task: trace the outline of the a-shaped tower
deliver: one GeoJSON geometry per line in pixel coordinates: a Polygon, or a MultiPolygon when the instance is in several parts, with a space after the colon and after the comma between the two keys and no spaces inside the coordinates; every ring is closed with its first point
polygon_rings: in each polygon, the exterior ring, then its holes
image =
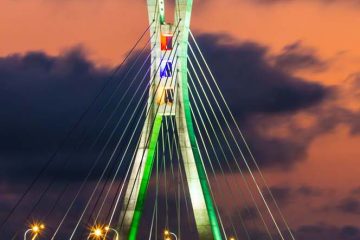
{"type": "Polygon", "coordinates": [[[165,18],[165,0],[147,0],[152,48],[150,88],[148,107],[149,113],[146,118],[141,135],[140,145],[137,149],[135,160],[125,196],[123,209],[121,215],[123,221],[120,231],[123,239],[136,240],[144,208],[145,199],[153,166],[157,143],[163,119],[170,116],[175,116],[177,134],[188,186],[197,229],[200,240],[222,239],[215,208],[203,164],[200,156],[193,125],[191,113],[188,86],[188,38],[192,7],[192,0],[174,0],[175,10],[173,23],[166,23],[165,18]]]}

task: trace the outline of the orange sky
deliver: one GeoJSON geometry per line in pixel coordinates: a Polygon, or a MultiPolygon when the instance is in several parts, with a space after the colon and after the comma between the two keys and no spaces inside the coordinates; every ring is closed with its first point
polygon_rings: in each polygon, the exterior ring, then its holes
{"type": "MultiPolygon", "coordinates": [[[[240,41],[250,40],[269,47],[272,54],[279,53],[284,46],[300,40],[304,46],[315,49],[322,59],[330,61],[330,68],[323,72],[297,72],[296,74],[312,81],[316,81],[326,85],[342,85],[346,93],[353,91],[353,89],[347,89],[345,81],[351,73],[360,72],[360,7],[353,6],[349,3],[333,3],[328,5],[314,1],[294,1],[286,4],[266,5],[255,4],[250,0],[221,0],[214,1],[204,0],[208,3],[194,5],[192,28],[194,32],[209,33],[227,32],[240,41]]],[[[0,0],[0,56],[34,50],[43,50],[51,54],[56,54],[75,45],[83,45],[88,51],[91,58],[102,64],[114,64],[118,62],[146,27],[147,19],[145,1],[136,0],[65,0],[61,1],[49,0],[0,0]]],[[[282,174],[266,173],[270,183],[299,185],[308,184],[327,189],[335,189],[342,193],[358,186],[360,181],[360,169],[358,160],[360,156],[360,136],[350,136],[347,129],[341,126],[334,131],[318,138],[312,143],[306,160],[297,164],[294,169],[282,174]]],[[[360,110],[360,100],[349,94],[341,100],[345,107],[360,110]]],[[[356,224],[356,218],[341,219],[350,224],[356,224]]],[[[311,221],[317,222],[326,217],[320,214],[311,221]]],[[[305,222],[309,219],[298,219],[294,222],[305,222]]]]}
{"type": "MultiPolygon", "coordinates": [[[[193,31],[202,32],[226,32],[241,40],[252,40],[270,46],[274,52],[280,51],[282,47],[290,43],[300,40],[307,46],[315,47],[324,59],[333,59],[336,66],[332,72],[332,79],[327,78],[327,83],[338,83],[344,79],[348,73],[357,71],[356,67],[360,64],[360,32],[354,30],[360,28],[360,8],[353,7],[348,4],[333,4],[326,6],[324,4],[308,3],[312,1],[296,1],[290,4],[278,4],[270,7],[252,3],[251,0],[225,0],[195,5],[192,25],[193,31]],[[229,7],[231,3],[237,7],[229,7]]],[[[107,0],[103,1],[95,0],[87,1],[79,0],[71,1],[37,0],[20,1],[4,0],[0,2],[1,13],[0,18],[0,55],[37,49],[42,49],[54,54],[65,48],[80,44],[84,45],[96,60],[108,63],[118,62],[119,57],[124,54],[144,28],[147,20],[145,1],[123,1],[107,0]]],[[[321,76],[315,78],[320,80],[321,76]]]]}

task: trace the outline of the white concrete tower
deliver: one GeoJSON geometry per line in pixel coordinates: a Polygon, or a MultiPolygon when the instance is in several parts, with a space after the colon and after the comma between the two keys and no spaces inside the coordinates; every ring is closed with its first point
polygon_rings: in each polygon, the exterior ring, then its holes
{"type": "Polygon", "coordinates": [[[136,155],[125,197],[120,219],[124,219],[120,228],[121,239],[136,240],[144,207],[144,203],[154,161],[155,151],[163,118],[175,115],[176,123],[176,129],[178,133],[180,148],[187,181],[198,234],[200,240],[218,240],[222,239],[216,212],[204,167],[202,163],[194,131],[191,113],[188,86],[188,71],[187,67],[188,49],[188,39],[192,7],[192,0],[175,0],[175,10],[173,22],[166,23],[165,18],[165,0],[147,0],[150,29],[150,34],[154,35],[151,41],[152,54],[151,63],[151,86],[149,95],[148,106],[149,113],[145,121],[141,135],[141,140],[136,155]]]}

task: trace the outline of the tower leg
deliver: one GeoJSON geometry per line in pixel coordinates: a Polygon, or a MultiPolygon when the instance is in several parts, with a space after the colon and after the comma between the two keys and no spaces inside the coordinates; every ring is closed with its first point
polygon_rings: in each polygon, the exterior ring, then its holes
{"type": "Polygon", "coordinates": [[[212,232],[210,222],[208,215],[207,209],[200,182],[201,181],[198,174],[195,162],[193,150],[187,133],[187,128],[184,117],[178,114],[177,121],[177,129],[179,138],[179,142],[185,171],[190,194],[191,201],[195,219],[196,225],[200,240],[213,240],[212,232]]]}
{"type": "Polygon", "coordinates": [[[220,228],[218,223],[217,216],[205,170],[201,158],[197,143],[192,121],[192,120],[188,87],[187,70],[187,45],[179,52],[179,76],[181,80],[178,87],[179,101],[177,106],[176,116],[177,128],[180,146],[185,168],[186,176],[189,188],[195,219],[200,240],[221,240],[222,238],[220,228]]]}
{"type": "Polygon", "coordinates": [[[135,156],[135,159],[128,185],[124,200],[122,211],[120,215],[120,221],[124,219],[120,227],[120,231],[121,239],[135,240],[137,235],[144,207],[144,203],[149,182],[151,175],[154,159],[155,151],[158,139],[162,121],[162,116],[158,115],[152,122],[148,116],[141,134],[141,140],[140,145],[135,156]]]}

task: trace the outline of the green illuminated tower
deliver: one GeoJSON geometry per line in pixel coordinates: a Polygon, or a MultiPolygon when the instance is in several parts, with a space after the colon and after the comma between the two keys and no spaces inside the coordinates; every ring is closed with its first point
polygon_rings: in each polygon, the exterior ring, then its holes
{"type": "Polygon", "coordinates": [[[201,160],[193,125],[189,100],[187,67],[188,49],[188,39],[192,7],[192,0],[175,0],[175,10],[173,24],[165,22],[165,0],[147,0],[151,36],[155,34],[152,39],[151,85],[148,103],[149,113],[145,121],[141,135],[140,144],[137,150],[133,167],[125,196],[123,209],[121,215],[124,220],[120,231],[123,239],[136,240],[144,208],[144,204],[154,161],[155,153],[163,118],[170,116],[175,116],[179,143],[193,210],[197,229],[200,240],[221,240],[222,238],[216,212],[204,167],[201,160]],[[171,81],[174,77],[176,81],[171,81]]]}

